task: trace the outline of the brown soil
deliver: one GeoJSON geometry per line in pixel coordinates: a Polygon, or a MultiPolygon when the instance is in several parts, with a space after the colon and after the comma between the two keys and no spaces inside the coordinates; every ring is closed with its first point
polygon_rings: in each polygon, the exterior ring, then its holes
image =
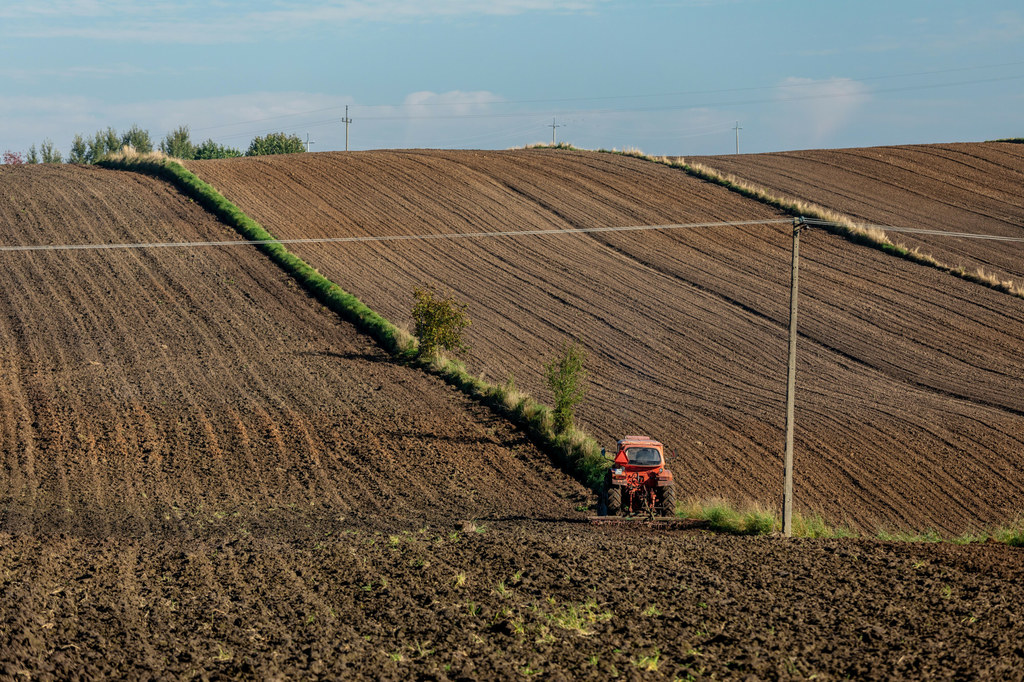
{"type": "MultiPolygon", "coordinates": [[[[513,374],[517,385],[546,401],[542,364],[567,340],[578,339],[589,353],[590,392],[578,415],[583,426],[606,443],[627,432],[649,433],[679,452],[673,465],[685,495],[743,497],[775,504],[781,495],[790,247],[786,226],[463,240],[290,245],[322,272],[397,324],[410,324],[411,290],[420,282],[450,287],[470,308],[468,367],[498,382],[513,374]]],[[[1024,302],[813,230],[802,239],[796,494],[797,506],[873,532],[878,526],[959,531],[1012,520],[1024,509],[1024,359],[1019,352],[1024,334],[1024,302]]],[[[316,154],[192,163],[192,168],[281,238],[428,234],[780,218],[779,214],[750,200],[659,165],[617,155],[536,150],[501,152],[418,151],[316,154]]]]}
{"type": "MultiPolygon", "coordinates": [[[[951,546],[724,537],[701,532],[586,525],[581,487],[558,472],[520,434],[439,382],[388,360],[372,344],[309,300],[251,247],[0,253],[0,679],[517,679],[538,673],[549,679],[671,678],[921,677],[1024,679],[1020,580],[1024,553],[1001,545],[951,546]]],[[[232,239],[231,232],[160,182],[133,174],[66,166],[2,170],[0,196],[4,245],[232,239]]]]}
{"type": "Polygon", "coordinates": [[[491,523],[480,532],[431,527],[422,531],[378,533],[338,523],[247,536],[233,519],[223,519],[202,538],[58,536],[41,541],[31,536],[0,534],[0,677],[44,679],[256,678],[263,679],[523,679],[535,672],[545,679],[748,679],[1024,679],[1022,552],[1003,546],[890,545],[863,541],[786,541],[525,521],[491,523]]]}
{"type": "MultiPolygon", "coordinates": [[[[974,143],[799,151],[764,154],[687,158],[753,182],[778,193],[811,201],[861,220],[878,224],[1017,237],[1024,237],[1024,145],[1005,143],[974,143]]],[[[992,273],[1024,283],[1024,244],[892,233],[891,238],[931,254],[944,263],[973,270],[979,266],[992,273]]]]}
{"type": "MultiPolygon", "coordinates": [[[[4,470],[0,527],[20,532],[67,531],[105,536],[113,532],[169,532],[182,527],[184,518],[228,516],[244,523],[272,523],[282,509],[329,509],[331,514],[370,518],[385,513],[389,523],[500,515],[566,515],[585,500],[583,489],[549,466],[548,459],[509,426],[440,381],[390,361],[377,347],[317,305],[270,263],[246,246],[217,248],[3,253],[4,286],[0,289],[0,374],[4,383],[0,445],[4,470]],[[513,482],[530,495],[508,495],[513,482]]],[[[143,176],[90,169],[38,167],[5,176],[0,195],[0,216],[8,243],[33,244],[195,241],[232,238],[229,230],[161,182],[143,176]]]]}

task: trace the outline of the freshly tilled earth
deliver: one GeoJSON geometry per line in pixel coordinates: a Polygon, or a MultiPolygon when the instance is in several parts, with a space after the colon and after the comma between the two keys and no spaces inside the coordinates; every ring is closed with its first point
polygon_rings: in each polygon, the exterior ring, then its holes
{"type": "MultiPolygon", "coordinates": [[[[783,471],[791,246],[790,225],[767,225],[541,236],[292,244],[291,249],[394,323],[411,326],[412,289],[424,283],[453,291],[471,316],[466,361],[470,370],[500,383],[508,378],[541,400],[550,400],[542,368],[567,342],[576,341],[587,353],[588,393],[577,414],[583,427],[608,446],[627,433],[643,432],[667,443],[685,496],[720,497],[778,505],[783,471]]],[[[814,230],[802,236],[796,408],[796,498],[798,507],[862,530],[932,528],[955,534],[1016,520],[1024,506],[1024,301],[814,230]]],[[[316,154],[193,162],[191,168],[280,238],[341,238],[549,230],[782,219],[788,217],[742,196],[659,164],[618,155],[558,150],[482,151],[413,150],[316,154]]]]}
{"type": "MultiPolygon", "coordinates": [[[[687,158],[767,188],[778,194],[811,201],[866,222],[885,225],[1018,238],[1024,236],[1024,194],[1020,191],[1024,178],[1024,144],[990,142],[980,143],[940,144],[802,151],[687,158]]],[[[929,235],[892,233],[890,238],[921,250],[954,267],[961,266],[970,271],[980,267],[1004,280],[1010,278],[1024,284],[1024,244],[992,240],[968,240],[929,235]]]]}
{"type": "Polygon", "coordinates": [[[200,538],[39,536],[0,534],[3,595],[1,677],[45,679],[147,678],[521,679],[537,675],[545,679],[805,679],[809,678],[1024,679],[1022,552],[1003,546],[899,545],[868,541],[728,537],[700,532],[590,526],[575,522],[501,521],[390,531],[302,517],[292,516],[274,532],[248,534],[231,518],[212,524],[200,538]]]}
{"type": "MultiPolygon", "coordinates": [[[[882,677],[1023,678],[1021,551],[995,544],[969,546],[891,544],[869,541],[726,537],[691,527],[664,531],[642,525],[593,527],[586,522],[591,497],[516,430],[430,376],[396,363],[305,295],[251,247],[0,253],[0,679],[517,679],[536,675],[551,679],[882,677]]],[[[5,244],[68,244],[226,240],[234,234],[163,183],[140,175],[71,166],[0,169],[0,216],[5,244]]]]}

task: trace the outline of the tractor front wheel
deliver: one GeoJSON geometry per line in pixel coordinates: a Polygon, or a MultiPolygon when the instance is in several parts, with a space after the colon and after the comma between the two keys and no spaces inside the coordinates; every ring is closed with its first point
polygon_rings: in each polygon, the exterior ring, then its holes
{"type": "Polygon", "coordinates": [[[621,487],[613,486],[608,489],[606,496],[606,502],[607,514],[611,516],[619,515],[621,508],[622,494],[621,487]]]}
{"type": "Polygon", "coordinates": [[[675,486],[668,486],[661,488],[660,501],[661,501],[660,512],[661,516],[675,516],[676,499],[675,486]]]}

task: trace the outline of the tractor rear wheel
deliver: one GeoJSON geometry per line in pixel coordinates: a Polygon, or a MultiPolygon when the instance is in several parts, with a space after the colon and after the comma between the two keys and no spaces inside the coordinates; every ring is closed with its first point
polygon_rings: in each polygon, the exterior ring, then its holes
{"type": "Polygon", "coordinates": [[[660,501],[661,501],[660,510],[661,516],[675,516],[676,498],[675,487],[673,485],[661,488],[660,501]]]}
{"type": "Polygon", "coordinates": [[[607,514],[610,516],[614,516],[619,514],[621,509],[621,487],[614,486],[609,488],[606,494],[606,502],[607,514]]]}

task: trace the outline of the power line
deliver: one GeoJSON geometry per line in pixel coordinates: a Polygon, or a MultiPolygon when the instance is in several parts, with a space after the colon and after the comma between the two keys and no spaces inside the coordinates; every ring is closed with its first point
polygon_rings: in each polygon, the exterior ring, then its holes
{"type": "MultiPolygon", "coordinates": [[[[879,229],[887,232],[917,234],[945,237],[971,239],[989,240],[1020,243],[1024,243],[1024,237],[1016,237],[978,233],[953,232],[933,229],[904,227],[873,224],[859,224],[855,226],[864,229],[879,229]]],[[[811,225],[826,226],[847,227],[839,223],[811,218],[806,218],[804,222],[811,225]]]]}
{"type": "Polygon", "coordinates": [[[556,146],[556,129],[559,127],[565,127],[565,124],[556,124],[556,119],[552,117],[552,122],[549,126],[552,130],[552,146],[556,146]]]}
{"type": "Polygon", "coordinates": [[[495,232],[449,233],[418,235],[395,235],[352,237],[281,239],[267,240],[243,240],[98,244],[64,245],[22,245],[0,246],[0,252],[58,251],[209,247],[274,244],[353,243],[423,240],[450,240],[454,239],[553,235],[681,229],[791,223],[790,219],[769,219],[761,220],[654,225],[526,230],[514,230],[495,232]]]}
{"type": "MultiPolygon", "coordinates": [[[[394,235],[351,237],[279,239],[269,240],[240,240],[97,244],[57,245],[14,245],[0,246],[0,252],[27,252],[172,248],[186,248],[278,244],[349,243],[408,241],[450,240],[459,239],[605,233],[749,226],[762,225],[791,224],[792,220],[785,218],[756,220],[653,225],[613,226],[582,228],[515,230],[487,232],[394,235]]],[[[859,225],[864,228],[877,228],[885,231],[968,239],[977,239],[1024,243],[1024,237],[1011,237],[978,233],[947,232],[939,230],[880,225],[859,225]]],[[[844,226],[839,223],[815,219],[804,219],[805,224],[817,226],[844,226]]]]}
{"type": "Polygon", "coordinates": [[[353,120],[349,117],[348,112],[349,108],[347,104],[345,107],[345,116],[341,120],[345,125],[345,152],[349,151],[349,127],[353,120]]]}

